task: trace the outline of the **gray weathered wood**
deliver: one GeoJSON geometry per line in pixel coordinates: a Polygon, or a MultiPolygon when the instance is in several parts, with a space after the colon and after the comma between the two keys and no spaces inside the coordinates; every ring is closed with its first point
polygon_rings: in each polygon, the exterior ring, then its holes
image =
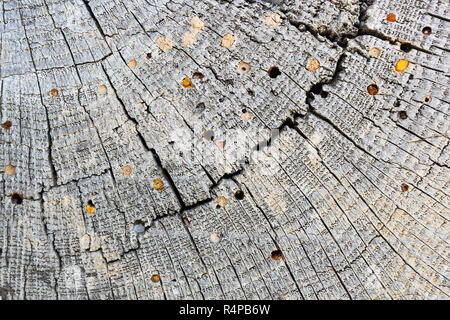
{"type": "Polygon", "coordinates": [[[283,0],[257,1],[191,0],[4,0],[0,9],[1,46],[0,57],[0,167],[0,299],[449,299],[449,292],[449,104],[449,0],[413,1],[391,0],[283,0]],[[409,62],[405,70],[394,70],[399,58],[409,62]],[[368,94],[370,84],[378,87],[375,95],[368,94]],[[277,67],[280,74],[268,73],[270,67],[277,67]]]}

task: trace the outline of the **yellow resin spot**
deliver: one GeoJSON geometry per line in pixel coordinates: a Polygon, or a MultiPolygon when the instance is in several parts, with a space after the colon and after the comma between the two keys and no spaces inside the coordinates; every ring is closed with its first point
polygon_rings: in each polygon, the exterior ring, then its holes
{"type": "Polygon", "coordinates": [[[188,48],[194,44],[196,40],[196,33],[189,32],[185,32],[182,37],[182,46],[188,48]]]}
{"type": "Polygon", "coordinates": [[[132,60],[129,60],[128,64],[131,68],[135,68],[137,65],[137,61],[134,59],[130,59],[132,60]]]}
{"type": "Polygon", "coordinates": [[[222,39],[221,45],[226,48],[230,48],[233,44],[235,42],[235,38],[233,34],[227,33],[229,34],[225,34],[222,39]]]}
{"type": "Polygon", "coordinates": [[[173,47],[173,43],[171,39],[167,37],[160,37],[156,39],[156,42],[157,44],[160,48],[162,50],[165,52],[166,52],[172,49],[173,47]]]}
{"type": "Polygon", "coordinates": [[[9,175],[15,175],[16,171],[16,166],[9,164],[7,165],[6,165],[5,169],[5,173],[9,175]]]}
{"type": "Polygon", "coordinates": [[[403,71],[407,68],[409,63],[408,60],[403,59],[399,59],[401,60],[398,60],[395,66],[395,70],[398,72],[402,72],[403,71]]]}
{"type": "Polygon", "coordinates": [[[197,16],[196,16],[191,19],[191,28],[193,32],[197,33],[204,29],[204,22],[197,16]]]}
{"type": "Polygon", "coordinates": [[[281,16],[280,15],[276,13],[271,13],[273,14],[268,14],[264,16],[263,20],[267,25],[272,26],[276,26],[280,25],[281,20],[281,16]]]}
{"type": "Polygon", "coordinates": [[[220,195],[217,199],[217,202],[220,207],[224,207],[227,203],[227,199],[225,197],[221,196],[220,195]]]}
{"type": "Polygon", "coordinates": [[[103,85],[98,86],[98,92],[103,95],[107,93],[107,88],[106,86],[102,84],[103,85]]]}
{"type": "Polygon", "coordinates": [[[310,72],[317,70],[320,66],[320,62],[315,58],[313,58],[309,61],[308,66],[308,71],[312,71],[310,72]]]}
{"type": "Polygon", "coordinates": [[[242,121],[243,120],[245,120],[246,121],[250,119],[252,115],[252,113],[250,111],[246,110],[241,114],[242,121]]]}
{"type": "Polygon", "coordinates": [[[86,211],[91,214],[93,214],[95,211],[96,210],[94,205],[90,200],[86,205],[86,211]]]}
{"type": "Polygon", "coordinates": [[[191,80],[187,75],[181,82],[181,85],[185,88],[194,88],[194,86],[191,80]]]}
{"type": "Polygon", "coordinates": [[[155,178],[157,179],[154,179],[153,184],[154,189],[158,191],[163,191],[164,189],[163,181],[159,178],[155,178]]]}
{"type": "Polygon", "coordinates": [[[128,165],[125,165],[122,169],[122,174],[127,175],[129,176],[132,172],[132,168],[128,165]]]}

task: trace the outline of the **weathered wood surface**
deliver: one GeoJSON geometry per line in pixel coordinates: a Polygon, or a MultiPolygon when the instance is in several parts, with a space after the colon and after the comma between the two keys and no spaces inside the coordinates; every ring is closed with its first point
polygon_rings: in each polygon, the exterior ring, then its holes
{"type": "Polygon", "coordinates": [[[449,261],[449,24],[450,8],[448,0],[337,0],[331,1],[297,0],[248,1],[192,0],[3,0],[1,8],[1,79],[0,178],[0,298],[8,299],[449,299],[449,261]],[[399,58],[410,61],[405,70],[394,71],[399,58]],[[378,93],[368,94],[369,85],[376,84],[378,93]]]}

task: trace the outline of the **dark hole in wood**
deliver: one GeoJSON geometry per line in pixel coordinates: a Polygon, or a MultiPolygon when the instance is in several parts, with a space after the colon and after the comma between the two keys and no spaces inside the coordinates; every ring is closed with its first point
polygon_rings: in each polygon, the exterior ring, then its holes
{"type": "Polygon", "coordinates": [[[241,190],[237,190],[235,193],[235,198],[238,200],[242,200],[244,197],[244,192],[241,190]]]}
{"type": "Polygon", "coordinates": [[[18,205],[22,204],[23,200],[23,196],[21,194],[17,193],[13,193],[11,197],[11,201],[15,204],[18,205]]]}
{"type": "Polygon", "coordinates": [[[134,223],[134,224],[133,228],[136,233],[144,233],[145,231],[145,226],[143,221],[141,220],[136,220],[134,223]]]}
{"type": "Polygon", "coordinates": [[[224,100],[224,98],[219,98],[218,101],[222,103],[224,100]]]}
{"type": "Polygon", "coordinates": [[[271,258],[274,260],[279,260],[283,258],[284,258],[284,256],[281,250],[277,249],[279,250],[275,250],[271,252],[271,258]]]}
{"type": "Polygon", "coordinates": [[[196,79],[201,79],[205,76],[200,72],[197,71],[193,73],[193,78],[196,79]]]}
{"type": "Polygon", "coordinates": [[[404,183],[402,183],[401,186],[401,191],[404,192],[408,191],[409,189],[409,188],[408,184],[404,183]]]}
{"type": "Polygon", "coordinates": [[[324,86],[320,83],[316,84],[311,87],[311,92],[316,95],[321,93],[322,91],[322,87],[324,86]]]}
{"type": "Polygon", "coordinates": [[[394,103],[394,107],[399,107],[400,105],[400,101],[398,100],[397,99],[394,103]]]}
{"type": "Polygon", "coordinates": [[[95,208],[95,206],[92,201],[93,200],[88,200],[87,204],[92,207],[95,208]]]}
{"type": "Polygon", "coordinates": [[[378,86],[375,84],[370,84],[367,88],[367,93],[368,91],[369,95],[374,95],[378,94],[378,86]]]}
{"type": "Polygon", "coordinates": [[[402,110],[403,111],[399,111],[398,116],[399,114],[399,118],[403,120],[407,119],[408,116],[407,115],[406,111],[402,110]]]}
{"type": "Polygon", "coordinates": [[[246,113],[248,111],[245,109],[246,108],[242,109],[242,113],[246,113]]]}
{"type": "Polygon", "coordinates": [[[254,95],[254,91],[253,91],[249,89],[247,91],[249,95],[253,97],[254,95]]]}
{"type": "Polygon", "coordinates": [[[151,53],[147,53],[146,57],[147,59],[151,59],[152,55],[151,53]]]}
{"type": "Polygon", "coordinates": [[[282,74],[281,73],[278,67],[274,66],[273,66],[268,69],[268,74],[270,78],[275,78],[282,74]]]}
{"type": "Polygon", "coordinates": [[[408,43],[403,43],[400,45],[400,49],[405,52],[410,52],[412,48],[412,45],[408,43]]]}
{"type": "Polygon", "coordinates": [[[322,92],[320,94],[322,98],[327,98],[329,93],[326,91],[322,90],[322,92]]]}
{"type": "Polygon", "coordinates": [[[428,36],[429,35],[430,35],[432,31],[430,27],[428,26],[424,27],[422,30],[423,34],[428,36]]]}

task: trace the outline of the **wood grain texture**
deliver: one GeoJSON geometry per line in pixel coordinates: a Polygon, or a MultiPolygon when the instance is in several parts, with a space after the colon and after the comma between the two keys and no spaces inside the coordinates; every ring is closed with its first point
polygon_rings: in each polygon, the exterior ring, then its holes
{"type": "Polygon", "coordinates": [[[449,181],[449,24],[450,6],[448,0],[336,0],[332,1],[294,0],[128,0],[4,0],[0,9],[0,171],[0,299],[449,299],[449,181]],[[394,69],[399,60],[406,60],[401,69],[394,69]]]}

